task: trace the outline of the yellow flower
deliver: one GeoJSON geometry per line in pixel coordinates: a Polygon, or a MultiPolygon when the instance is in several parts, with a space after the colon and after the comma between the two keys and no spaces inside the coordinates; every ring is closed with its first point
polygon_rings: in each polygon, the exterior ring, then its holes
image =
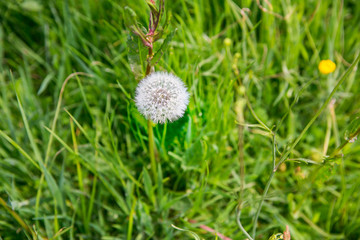
{"type": "Polygon", "coordinates": [[[328,74],[334,72],[336,68],[336,64],[332,61],[328,59],[329,60],[321,60],[318,67],[319,71],[323,74],[328,74]]]}

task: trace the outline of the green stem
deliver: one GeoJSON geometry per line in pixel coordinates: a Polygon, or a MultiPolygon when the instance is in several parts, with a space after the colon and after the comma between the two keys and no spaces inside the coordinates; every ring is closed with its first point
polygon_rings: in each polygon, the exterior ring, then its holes
{"type": "Polygon", "coordinates": [[[78,155],[78,145],[77,143],[75,130],[73,121],[70,117],[70,126],[73,143],[74,151],[76,155],[76,165],[78,178],[78,182],[80,190],[82,193],[80,197],[81,199],[81,205],[82,211],[83,223],[85,227],[86,232],[88,233],[89,231],[88,225],[86,219],[86,209],[85,196],[84,198],[85,191],[83,181],[82,171],[79,158],[77,155],[78,155]]]}
{"type": "Polygon", "coordinates": [[[157,179],[157,172],[156,167],[155,152],[154,135],[153,131],[152,122],[149,118],[148,123],[148,140],[149,152],[151,164],[151,168],[153,175],[154,181],[158,180],[157,179]]]}
{"type": "Polygon", "coordinates": [[[242,207],[238,206],[237,211],[237,223],[239,227],[244,234],[249,240],[253,240],[253,239],[249,234],[243,227],[240,220],[241,216],[241,210],[240,208],[242,207]]]}
{"type": "Polygon", "coordinates": [[[271,129],[264,123],[261,120],[256,114],[252,107],[250,103],[250,101],[246,93],[244,95],[247,101],[246,102],[247,105],[252,115],[261,126],[265,129],[272,135],[273,135],[273,133],[271,129]]]}
{"type": "MultiPolygon", "coordinates": [[[[62,85],[59,96],[55,112],[55,115],[52,123],[51,130],[51,131],[55,133],[57,120],[59,115],[62,102],[63,94],[66,86],[70,79],[71,79],[75,76],[81,75],[86,76],[93,76],[91,75],[86,73],[80,72],[76,72],[71,74],[67,77],[62,85]]],[[[39,209],[40,201],[42,193],[42,187],[44,180],[44,172],[42,172],[40,179],[36,198],[35,207],[35,217],[37,218],[39,215],[39,209]]],[[[46,168],[47,167],[51,152],[51,148],[53,140],[53,134],[50,134],[47,147],[44,164],[46,168]]]]}
{"type": "MultiPolygon", "coordinates": [[[[154,182],[158,181],[157,180],[157,173],[155,155],[154,132],[153,134],[152,120],[148,119],[148,142],[149,150],[151,165],[151,169],[153,174],[154,182]]],[[[148,62],[146,70],[146,76],[150,74],[151,72],[152,66],[151,68],[150,60],[152,59],[153,55],[152,47],[149,48],[148,62]]]]}
{"type": "Polygon", "coordinates": [[[268,181],[267,182],[265,189],[259,204],[255,217],[252,231],[252,235],[253,239],[255,239],[256,231],[256,227],[259,215],[263,204],[270,186],[272,180],[275,174],[277,167],[278,166],[275,166],[276,157],[275,150],[275,134],[272,139],[273,139],[273,170],[268,181]]]}
{"type": "Polygon", "coordinates": [[[167,123],[164,124],[163,134],[162,132],[161,147],[165,157],[166,155],[165,143],[167,128],[167,123]]]}
{"type": "Polygon", "coordinates": [[[257,221],[264,201],[265,199],[272,180],[279,166],[284,162],[285,162],[292,151],[302,138],[310,127],[315,121],[327,106],[328,104],[331,100],[337,90],[357,64],[358,63],[360,59],[360,55],[358,55],[356,59],[341,78],[336,85],[321,107],[305,127],[300,134],[292,144],[288,150],[282,155],[278,163],[273,170],[267,183],[263,194],[259,205],[255,216],[253,225],[252,236],[255,239],[257,225],[257,221]]]}

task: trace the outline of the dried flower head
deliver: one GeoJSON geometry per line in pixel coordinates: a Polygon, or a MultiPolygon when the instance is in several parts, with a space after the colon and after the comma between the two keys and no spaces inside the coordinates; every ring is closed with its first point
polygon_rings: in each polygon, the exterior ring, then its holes
{"type": "Polygon", "coordinates": [[[164,72],[154,72],[141,80],[136,89],[136,94],[135,99],[136,105],[140,113],[146,117],[144,118],[151,119],[155,123],[164,123],[168,120],[173,122],[183,116],[189,102],[189,94],[185,85],[180,78],[170,73],[164,72]]]}

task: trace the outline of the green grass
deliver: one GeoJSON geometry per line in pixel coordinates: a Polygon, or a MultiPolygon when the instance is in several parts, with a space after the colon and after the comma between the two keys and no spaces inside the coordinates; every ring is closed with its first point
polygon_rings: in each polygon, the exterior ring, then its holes
{"type": "MultiPolygon", "coordinates": [[[[295,141],[326,100],[338,81],[360,53],[360,0],[272,1],[271,7],[264,1],[259,1],[268,11],[261,10],[255,1],[218,1],[190,0],[168,1],[168,9],[172,14],[169,30],[177,29],[169,48],[157,65],[156,70],[173,72],[185,82],[191,95],[190,103],[184,117],[175,122],[154,127],[154,136],[157,153],[157,178],[153,177],[148,149],[147,121],[138,112],[133,100],[137,82],[128,61],[127,39],[129,32],[124,23],[124,6],[130,6],[146,26],[149,10],[144,1],[86,0],[38,0],[0,1],[0,238],[5,239],[167,239],[194,239],[194,235],[171,226],[197,233],[202,239],[220,239],[200,227],[205,225],[234,240],[246,238],[237,224],[237,204],[242,202],[241,223],[251,236],[255,216],[273,167],[273,152],[278,163],[289,149],[289,158],[274,175],[259,216],[256,239],[267,239],[274,233],[283,232],[288,224],[293,239],[358,239],[360,235],[360,146],[359,141],[346,144],[339,155],[324,158],[346,142],[346,137],[358,131],[360,108],[360,81],[356,66],[344,80],[333,97],[336,101],[327,106],[295,146],[295,141]],[[321,59],[332,59],[337,65],[336,71],[329,75],[321,75],[317,68],[321,59]],[[274,144],[267,128],[276,133],[274,144]],[[232,40],[230,47],[224,44],[225,37],[232,40]]],[[[155,50],[161,45],[160,40],[155,46],[155,50]]]]}

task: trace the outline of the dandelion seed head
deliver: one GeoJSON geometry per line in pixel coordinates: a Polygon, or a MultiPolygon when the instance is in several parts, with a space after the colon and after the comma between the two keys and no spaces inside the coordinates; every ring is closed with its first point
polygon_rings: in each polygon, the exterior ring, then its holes
{"type": "Polygon", "coordinates": [[[136,89],[135,100],[136,105],[140,113],[146,118],[155,123],[164,123],[167,121],[173,122],[183,116],[189,102],[189,94],[185,85],[180,78],[170,73],[164,72],[154,72],[141,80],[136,89]]]}

